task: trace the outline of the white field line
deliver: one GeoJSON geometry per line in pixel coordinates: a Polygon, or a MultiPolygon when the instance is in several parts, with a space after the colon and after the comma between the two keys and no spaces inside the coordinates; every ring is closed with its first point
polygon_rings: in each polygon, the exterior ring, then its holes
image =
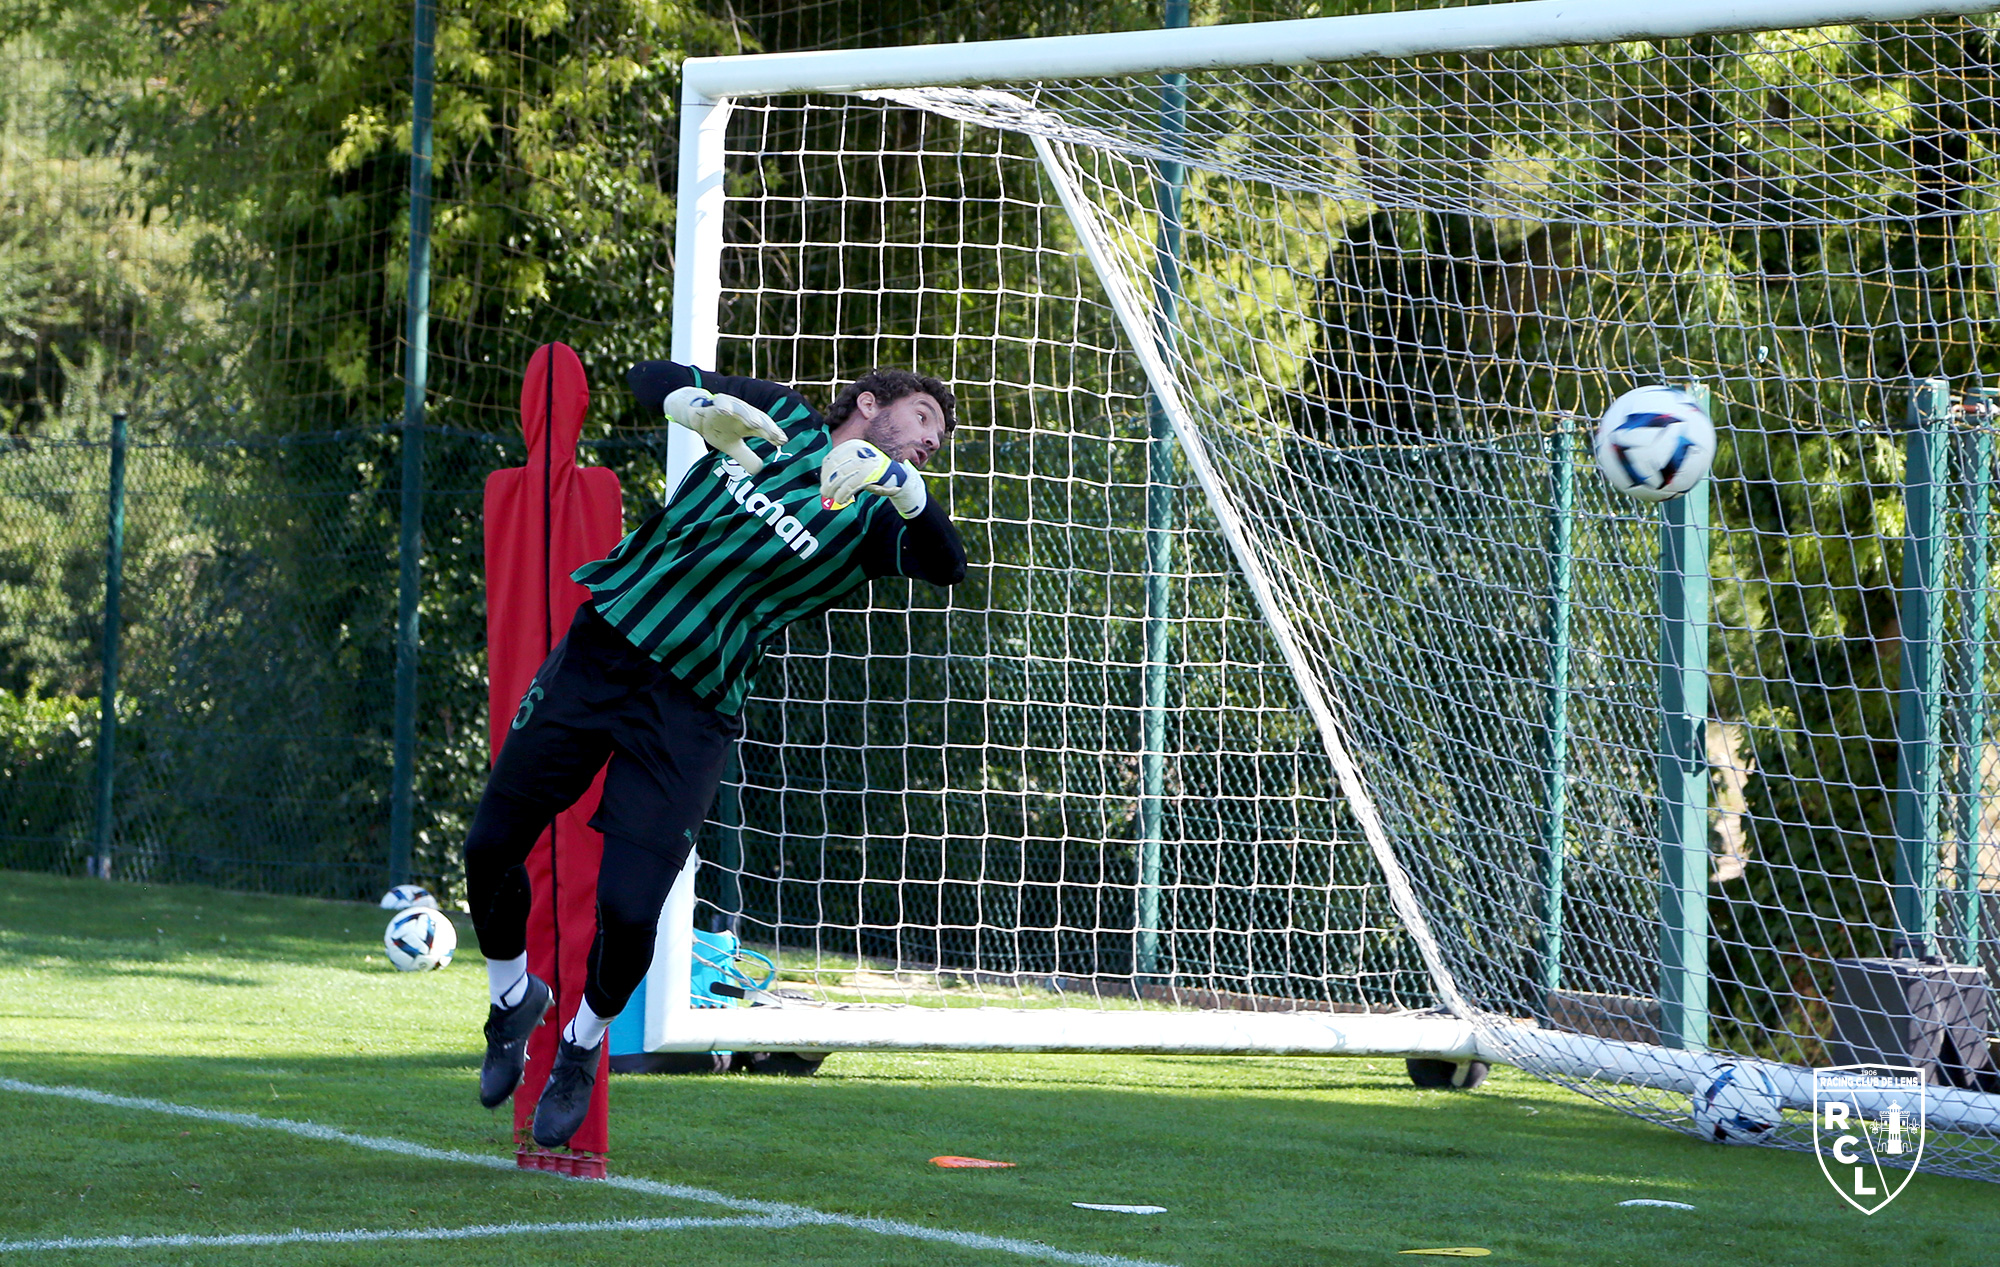
{"type": "Polygon", "coordinates": [[[837,1214],[789,1204],[746,1199],[687,1185],[622,1176],[592,1181],[541,1171],[519,1171],[511,1157],[435,1148],[395,1138],[356,1134],[308,1122],[177,1104],[148,1098],[118,1095],[78,1087],[41,1085],[0,1077],[0,1090],[68,1099],[108,1107],[128,1109],[265,1130],[436,1162],[458,1163],[717,1206],[759,1216],[740,1225],[786,1227],[805,1226],[836,1227],[1084,1267],[1167,1267],[1171,1265],[1110,1255],[1061,1250],[1038,1242],[923,1226],[898,1220],[837,1214]]]}
{"type": "Polygon", "coordinates": [[[783,1228],[797,1225],[794,1221],[771,1218],[715,1218],[683,1217],[590,1221],[494,1224],[462,1227],[319,1232],[253,1233],[222,1235],[188,1234],[0,1241],[0,1253],[118,1249],[275,1246],[298,1244],[346,1244],[389,1241],[443,1241],[542,1233],[641,1232],[717,1228],[783,1228]]]}

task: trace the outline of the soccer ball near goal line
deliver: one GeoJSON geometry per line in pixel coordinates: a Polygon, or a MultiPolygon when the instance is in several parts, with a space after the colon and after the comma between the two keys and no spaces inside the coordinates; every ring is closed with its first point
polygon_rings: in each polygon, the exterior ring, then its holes
{"type": "Polygon", "coordinates": [[[1782,1103],[1768,1073],[1753,1065],[1729,1062],[1718,1065],[1692,1097],[1692,1118],[1701,1137],[1714,1142],[1734,1144],[1755,1143],[1769,1134],[1782,1121],[1782,1103]]]}
{"type": "Polygon", "coordinates": [[[451,962],[457,943],[455,929],[446,917],[437,910],[423,907],[411,907],[398,913],[390,920],[384,935],[387,958],[401,971],[424,971],[445,967],[451,962]]]}
{"type": "Polygon", "coordinates": [[[1670,386],[1648,386],[1629,391],[1617,398],[1603,415],[1596,434],[1594,452],[1599,469],[1615,490],[1645,501],[1666,501],[1686,493],[1707,476],[1716,446],[1715,430],[1709,416],[1688,393],[1670,386]]]}

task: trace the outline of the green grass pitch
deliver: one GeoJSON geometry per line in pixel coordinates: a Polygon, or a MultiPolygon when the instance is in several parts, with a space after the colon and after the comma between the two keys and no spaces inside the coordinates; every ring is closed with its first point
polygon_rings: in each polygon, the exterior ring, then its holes
{"type": "MultiPolygon", "coordinates": [[[[613,1083],[613,1175],[658,1181],[650,1192],[395,1154],[242,1125],[0,1089],[0,1245],[46,1239],[468,1228],[472,1226],[689,1219],[688,1225],[512,1232],[463,1239],[0,1251],[5,1262],[360,1264],[679,1263],[716,1267],[1126,1260],[1215,1266],[1415,1263],[1407,1248],[1487,1247],[1495,1264],[1987,1264],[2000,1237],[2000,1187],[1921,1174],[1887,1211],[1865,1218],[1839,1201],[1808,1155],[1706,1146],[1501,1069],[1477,1092],[1417,1092],[1397,1061],[835,1054],[815,1079],[618,1077],[613,1083]],[[806,1208],[844,1220],[755,1222],[688,1189],[806,1208]],[[898,1235],[891,1224],[1008,1239],[1029,1254],[898,1235]],[[927,1163],[941,1153],[1014,1160],[1013,1170],[943,1171],[927,1163]],[[1165,1215],[1136,1216],[1079,1211],[1071,1201],[1162,1204],[1165,1215]],[[1634,1196],[1691,1202],[1696,1212],[1618,1206],[1634,1196]]],[[[381,954],[382,912],[368,906],[8,873],[0,898],[0,1077],[300,1122],[492,1158],[509,1154],[508,1117],[479,1110],[473,1095],[485,982],[474,949],[438,974],[399,975],[381,954]]]]}

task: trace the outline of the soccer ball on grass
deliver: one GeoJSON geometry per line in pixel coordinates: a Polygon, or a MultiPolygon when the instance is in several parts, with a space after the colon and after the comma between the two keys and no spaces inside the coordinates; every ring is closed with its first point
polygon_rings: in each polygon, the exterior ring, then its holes
{"type": "Polygon", "coordinates": [[[389,961],[401,971],[424,971],[445,967],[451,962],[457,943],[455,929],[442,913],[432,908],[412,907],[397,913],[390,921],[383,937],[389,961]]]}
{"type": "Polygon", "coordinates": [[[1739,1144],[1755,1143],[1769,1135],[1782,1121],[1782,1101],[1768,1072],[1754,1064],[1727,1062],[1714,1068],[1696,1090],[1692,1100],[1692,1118],[1701,1137],[1718,1143],[1739,1144]]]}
{"type": "Polygon", "coordinates": [[[1597,465],[1609,483],[1620,492],[1645,501],[1666,501],[1688,492],[1707,475],[1717,445],[1713,421],[1688,393],[1670,386],[1648,386],[1629,391],[1617,398],[1603,415],[1596,434],[1594,452],[1597,465]]]}

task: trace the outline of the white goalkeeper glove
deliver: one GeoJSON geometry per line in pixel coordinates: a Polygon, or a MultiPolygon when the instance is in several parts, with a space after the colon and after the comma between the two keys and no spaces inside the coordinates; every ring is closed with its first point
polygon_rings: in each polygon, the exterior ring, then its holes
{"type": "Polygon", "coordinates": [[[734,460],[750,475],[755,476],[764,468],[766,462],[749,450],[744,441],[754,436],[782,446],[789,437],[764,411],[738,398],[690,386],[676,389],[664,401],[664,414],[672,421],[697,433],[709,446],[722,452],[734,460]]]}
{"type": "Polygon", "coordinates": [[[851,504],[863,492],[872,492],[886,497],[904,519],[914,518],[923,511],[927,502],[927,492],[921,475],[915,466],[891,458],[877,446],[865,440],[854,439],[836,446],[823,461],[821,472],[821,501],[826,510],[839,510],[851,504]]]}

